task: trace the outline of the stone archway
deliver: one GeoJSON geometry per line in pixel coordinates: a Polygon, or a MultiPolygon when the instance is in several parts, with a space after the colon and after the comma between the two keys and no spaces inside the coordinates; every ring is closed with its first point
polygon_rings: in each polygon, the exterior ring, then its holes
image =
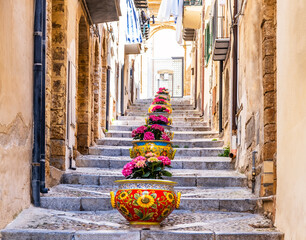
{"type": "Polygon", "coordinates": [[[78,47],[78,68],[77,91],[77,104],[76,108],[77,122],[77,149],[80,153],[84,154],[88,154],[88,149],[90,145],[91,125],[90,107],[91,105],[90,93],[90,89],[89,62],[89,34],[87,24],[84,17],[82,16],[79,22],[78,47]]]}

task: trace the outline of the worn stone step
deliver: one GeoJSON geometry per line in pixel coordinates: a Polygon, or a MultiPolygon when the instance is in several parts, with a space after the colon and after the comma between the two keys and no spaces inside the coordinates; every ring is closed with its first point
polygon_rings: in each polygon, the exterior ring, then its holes
{"type": "MultiPolygon", "coordinates": [[[[182,112],[173,111],[171,115],[173,117],[199,117],[203,114],[200,113],[196,113],[182,112]]],[[[147,113],[145,112],[128,112],[127,111],[126,116],[134,116],[143,117],[147,117],[147,113]]]]}
{"type": "MultiPolygon", "coordinates": [[[[193,127],[191,126],[198,127],[204,127],[208,126],[208,123],[203,121],[190,121],[188,122],[176,120],[174,118],[172,126],[175,127],[193,127]]],[[[143,120],[115,120],[110,127],[110,128],[113,126],[140,126],[145,124],[145,119],[141,119],[143,120]]]]}
{"type": "MultiPolygon", "coordinates": [[[[171,131],[211,131],[211,128],[207,126],[185,126],[179,125],[181,126],[175,126],[175,125],[171,127],[171,131]]],[[[139,127],[141,125],[124,126],[116,125],[112,125],[111,127],[110,125],[110,130],[127,131],[131,131],[139,127]]]]}
{"type": "MultiPolygon", "coordinates": [[[[194,139],[213,138],[217,138],[219,137],[219,133],[212,131],[204,131],[198,132],[192,131],[194,132],[189,132],[185,131],[185,132],[174,131],[174,139],[172,140],[184,140],[188,141],[194,139]]],[[[111,130],[106,133],[106,137],[123,138],[130,138],[131,136],[131,131],[115,131],[111,130]]]]}
{"type": "MultiPolygon", "coordinates": [[[[128,108],[128,110],[145,111],[147,111],[150,106],[150,104],[145,104],[147,105],[130,105],[128,108]]],[[[179,105],[175,104],[177,105],[171,105],[171,106],[174,111],[179,110],[195,110],[193,105],[179,105]]]]}
{"type": "MultiPolygon", "coordinates": [[[[198,157],[196,156],[203,157],[218,156],[218,155],[223,153],[224,152],[223,148],[212,147],[204,148],[194,147],[192,148],[176,148],[176,152],[175,155],[176,157],[183,156],[191,156],[198,157]]],[[[97,146],[90,147],[89,150],[89,154],[93,155],[114,156],[130,156],[130,152],[131,146],[115,146],[99,145],[95,145],[97,146]]]]}
{"type": "Polygon", "coordinates": [[[31,207],[26,209],[10,224],[5,229],[1,231],[2,240],[70,240],[156,240],[243,240],[284,240],[284,235],[275,229],[271,221],[258,214],[235,212],[196,211],[176,210],[167,218],[163,221],[160,227],[152,227],[136,228],[130,225],[117,210],[90,212],[79,211],[71,212],[31,207]]]}
{"type": "MultiPolygon", "coordinates": [[[[177,148],[210,148],[210,147],[214,148],[219,147],[223,147],[224,143],[223,141],[214,141],[216,140],[215,138],[213,142],[212,139],[193,139],[188,141],[182,140],[175,140],[171,141],[172,145],[176,147],[177,148]]],[[[107,137],[105,138],[96,140],[97,145],[114,146],[132,146],[132,143],[133,139],[131,138],[111,138],[107,137]]]]}
{"type": "MultiPolygon", "coordinates": [[[[189,188],[175,187],[176,191],[181,193],[181,200],[180,209],[183,210],[218,211],[252,212],[256,210],[257,203],[258,199],[248,189],[242,188],[189,188]]],[[[106,187],[86,185],[80,185],[60,184],[50,190],[48,194],[42,194],[41,199],[41,207],[51,209],[66,211],[98,211],[111,210],[109,191],[117,191],[117,186],[111,187],[106,187]]]]}
{"type": "MultiPolygon", "coordinates": [[[[173,113],[171,114],[199,114],[201,113],[197,110],[192,109],[192,110],[181,109],[179,110],[173,110],[173,113]]],[[[144,113],[147,113],[148,108],[147,110],[141,110],[143,109],[138,110],[132,109],[128,109],[127,108],[126,113],[135,113],[135,114],[137,113],[141,115],[144,113]]]]}
{"type": "MultiPolygon", "coordinates": [[[[164,178],[177,182],[179,186],[200,187],[245,187],[247,183],[247,180],[245,176],[239,173],[234,171],[214,170],[206,170],[184,169],[173,169],[169,170],[173,173],[173,177],[169,178],[164,178]]],[[[113,186],[115,180],[125,179],[121,173],[121,169],[114,169],[92,168],[77,168],[77,170],[68,170],[62,175],[61,183],[66,184],[94,185],[109,186],[113,186]]]]}
{"type": "MultiPolygon", "coordinates": [[[[201,170],[199,169],[206,170],[234,170],[234,164],[232,163],[230,158],[220,157],[176,157],[171,164],[172,168],[177,169],[196,169],[201,170]]],[[[84,155],[76,158],[76,167],[85,167],[108,168],[122,168],[127,163],[131,161],[130,157],[126,156],[111,157],[111,156],[88,155],[84,155]]]]}
{"type": "MultiPolygon", "coordinates": [[[[171,115],[171,116],[173,119],[173,124],[179,123],[184,124],[186,122],[198,122],[196,123],[203,121],[203,118],[199,117],[185,116],[181,116],[171,115]]],[[[149,117],[148,116],[148,115],[144,113],[143,115],[139,116],[118,116],[118,120],[124,120],[129,121],[133,120],[145,122],[145,118],[149,117]]]]}

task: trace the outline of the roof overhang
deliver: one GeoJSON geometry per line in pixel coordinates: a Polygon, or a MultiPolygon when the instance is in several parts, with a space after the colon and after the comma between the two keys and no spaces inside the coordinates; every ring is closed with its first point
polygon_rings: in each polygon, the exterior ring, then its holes
{"type": "Polygon", "coordinates": [[[229,49],[230,39],[228,38],[224,38],[220,39],[216,39],[214,44],[213,53],[213,61],[223,61],[225,60],[229,49]]]}
{"type": "Polygon", "coordinates": [[[199,29],[201,28],[201,15],[203,6],[184,6],[183,21],[183,26],[184,28],[199,29]]]}
{"type": "Polygon", "coordinates": [[[97,24],[107,22],[117,21],[119,20],[119,16],[121,16],[120,4],[120,0],[85,0],[91,18],[94,24],[97,24]]]}
{"type": "Polygon", "coordinates": [[[141,52],[141,43],[135,43],[131,44],[125,44],[125,53],[126,55],[133,54],[140,54],[141,52]]]}

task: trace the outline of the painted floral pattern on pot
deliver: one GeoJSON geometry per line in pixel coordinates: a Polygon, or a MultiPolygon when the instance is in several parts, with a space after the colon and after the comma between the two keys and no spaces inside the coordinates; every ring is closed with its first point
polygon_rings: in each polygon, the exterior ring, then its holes
{"type": "MultiPolygon", "coordinates": [[[[172,185],[169,190],[162,189],[158,189],[160,187],[157,185],[163,186],[163,180],[157,180],[161,183],[157,184],[152,182],[152,187],[157,189],[148,189],[145,183],[143,187],[140,179],[139,188],[137,189],[125,189],[125,186],[119,189],[116,194],[113,198],[114,206],[131,224],[140,224],[157,225],[167,217],[174,209],[179,207],[180,199],[180,193],[178,193],[178,197],[175,193],[172,185]]],[[[170,182],[176,184],[170,181],[165,181],[165,183],[170,182]]],[[[164,185],[169,186],[168,183],[164,185]]],[[[121,180],[124,182],[125,180],[121,180]]]]}
{"type": "Polygon", "coordinates": [[[133,141],[133,147],[130,151],[130,158],[134,158],[138,156],[144,156],[149,152],[151,152],[157,156],[157,157],[162,156],[167,156],[170,160],[174,159],[175,154],[177,150],[172,148],[171,142],[167,141],[156,141],[152,140],[154,141],[133,141]]]}

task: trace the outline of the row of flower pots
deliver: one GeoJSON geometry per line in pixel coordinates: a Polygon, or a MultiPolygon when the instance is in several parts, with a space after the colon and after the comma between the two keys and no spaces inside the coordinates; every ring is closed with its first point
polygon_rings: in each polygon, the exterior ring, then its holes
{"type": "Polygon", "coordinates": [[[170,96],[168,90],[164,88],[160,88],[148,110],[148,116],[146,119],[146,125],[139,127],[132,131],[133,146],[130,150],[130,157],[133,159],[123,167],[122,173],[126,179],[116,181],[119,190],[115,193],[111,191],[111,205],[115,208],[133,225],[159,225],[174,209],[179,207],[180,201],[180,193],[175,194],[174,186],[178,183],[162,179],[165,177],[171,177],[172,175],[168,170],[171,166],[171,162],[174,158],[176,150],[172,148],[171,140],[173,139],[173,134],[171,131],[172,117],[171,119],[172,108],[170,102],[170,96]]]}

